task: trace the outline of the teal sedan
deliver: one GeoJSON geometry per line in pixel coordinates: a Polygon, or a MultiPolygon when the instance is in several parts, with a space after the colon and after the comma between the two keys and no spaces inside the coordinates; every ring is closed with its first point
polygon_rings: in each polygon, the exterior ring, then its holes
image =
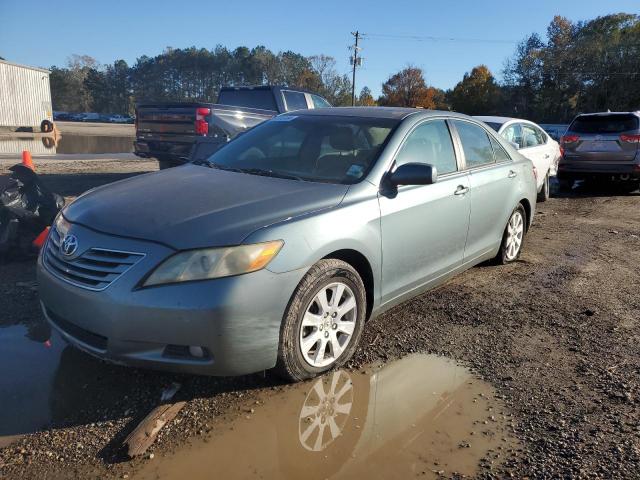
{"type": "Polygon", "coordinates": [[[155,173],[134,177],[87,192],[61,212],[40,255],[38,272],[42,308],[46,317],[68,342],[92,355],[121,364],[208,375],[240,375],[274,368],[288,380],[304,380],[346,363],[354,353],[368,320],[479,263],[493,259],[502,264],[517,261],[536,207],[536,180],[532,163],[489,127],[475,119],[457,113],[398,108],[327,108],[287,113],[259,125],[223,146],[206,160],[155,173]]]}

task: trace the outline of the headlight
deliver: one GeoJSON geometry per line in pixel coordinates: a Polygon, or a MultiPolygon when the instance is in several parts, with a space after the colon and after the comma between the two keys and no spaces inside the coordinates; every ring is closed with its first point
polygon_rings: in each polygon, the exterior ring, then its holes
{"type": "Polygon", "coordinates": [[[223,248],[211,248],[180,252],[168,258],[156,268],[142,286],[147,286],[196,280],[210,279],[230,276],[257,271],[265,267],[277,254],[285,242],[278,240],[277,241],[223,248]]]}
{"type": "Polygon", "coordinates": [[[54,223],[55,228],[61,240],[64,238],[71,226],[71,224],[66,220],[61,212],[57,216],[54,223]]]}

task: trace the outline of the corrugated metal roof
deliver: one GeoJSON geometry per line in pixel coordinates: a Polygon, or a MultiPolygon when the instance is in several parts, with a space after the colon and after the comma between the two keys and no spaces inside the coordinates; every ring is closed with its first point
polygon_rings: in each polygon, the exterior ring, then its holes
{"type": "Polygon", "coordinates": [[[50,70],[44,69],[42,68],[25,65],[11,62],[4,60],[0,60],[0,63],[4,63],[5,64],[14,66],[27,69],[34,70],[45,73],[50,74],[50,70]]]}

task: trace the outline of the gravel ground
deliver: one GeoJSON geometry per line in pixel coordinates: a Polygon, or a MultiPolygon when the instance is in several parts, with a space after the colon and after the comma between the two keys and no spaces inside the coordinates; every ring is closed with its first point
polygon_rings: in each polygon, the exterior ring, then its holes
{"type": "MultiPolygon", "coordinates": [[[[506,266],[482,265],[462,274],[441,287],[387,313],[366,327],[361,346],[349,367],[356,370],[371,362],[392,360],[412,352],[440,353],[467,365],[483,379],[492,384],[515,418],[514,433],[523,447],[498,466],[485,459],[480,478],[637,478],[640,470],[640,332],[637,270],[640,265],[640,214],[637,195],[577,190],[569,198],[554,198],[540,206],[519,262],[506,266]]],[[[70,348],[64,349],[53,383],[56,401],[51,401],[52,418],[49,427],[26,434],[0,452],[0,478],[129,477],[146,459],[126,462],[119,443],[156,403],[163,388],[177,380],[182,386],[175,399],[189,400],[175,421],[162,432],[152,451],[165,452],[183,446],[189,437],[203,435],[261,394],[286,388],[271,374],[217,379],[171,375],[107,365],[70,348]]],[[[88,162],[84,165],[40,167],[53,188],[70,197],[96,184],[155,168],[152,162],[88,162]]],[[[23,287],[34,280],[34,265],[29,261],[0,267],[0,295],[4,314],[0,326],[41,322],[34,289],[23,287]]]]}

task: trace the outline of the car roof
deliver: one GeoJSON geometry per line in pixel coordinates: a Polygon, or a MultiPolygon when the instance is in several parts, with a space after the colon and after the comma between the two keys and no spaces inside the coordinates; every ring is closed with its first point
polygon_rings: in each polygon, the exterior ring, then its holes
{"type": "Polygon", "coordinates": [[[615,112],[614,112],[608,111],[610,112],[600,112],[588,113],[578,114],[576,117],[600,116],[617,115],[631,115],[640,116],[640,111],[615,112]]]}
{"type": "Polygon", "coordinates": [[[521,121],[534,123],[527,120],[518,118],[498,116],[472,116],[476,119],[482,121],[486,123],[495,123],[501,125],[511,121],[521,121]]]}
{"type": "Polygon", "coordinates": [[[418,108],[398,107],[332,107],[328,108],[323,108],[303,110],[299,110],[287,113],[286,115],[325,116],[333,115],[338,116],[363,117],[376,118],[384,118],[401,120],[411,115],[420,115],[425,117],[434,116],[444,116],[464,118],[469,118],[468,116],[454,112],[448,111],[431,110],[418,108]]]}

